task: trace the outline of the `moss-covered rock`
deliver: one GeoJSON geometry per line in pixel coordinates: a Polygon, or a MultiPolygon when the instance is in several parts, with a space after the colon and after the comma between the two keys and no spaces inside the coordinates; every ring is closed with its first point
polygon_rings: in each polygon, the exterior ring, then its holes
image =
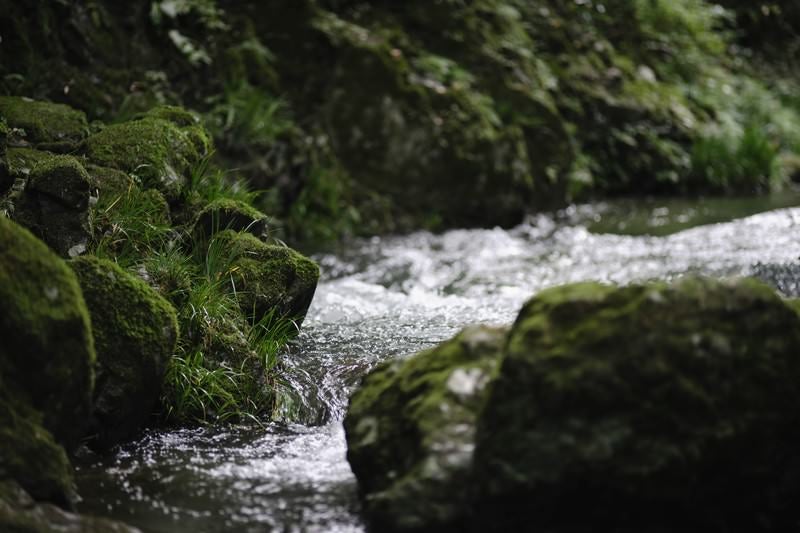
{"type": "Polygon", "coordinates": [[[113,262],[86,255],[70,262],[78,278],[91,316],[97,356],[97,376],[94,397],[94,414],[93,441],[99,448],[105,448],[132,436],[145,423],[158,399],[167,363],[174,352],[178,335],[177,319],[174,308],[143,281],[126,272],[113,262]]]}
{"type": "Polygon", "coordinates": [[[510,333],[507,348],[478,425],[475,478],[481,480],[476,504],[480,523],[499,529],[512,528],[593,530],[681,530],[698,527],[706,531],[750,530],[781,530],[796,521],[795,502],[800,493],[799,412],[793,408],[800,400],[800,318],[769,288],[753,280],[726,282],[690,278],[673,285],[655,283],[618,288],[587,283],[546,290],[525,304],[510,333]]]}
{"type": "Polygon", "coordinates": [[[181,127],[165,119],[146,116],[138,120],[112,125],[89,137],[87,141],[87,155],[92,162],[99,165],[118,169],[138,177],[145,188],[157,188],[171,201],[177,200],[185,184],[190,171],[210,150],[205,132],[198,126],[181,127]],[[205,143],[198,135],[205,135],[205,143]]]}
{"type": "Polygon", "coordinates": [[[71,504],[74,498],[72,468],[63,447],[56,443],[51,433],[42,426],[42,414],[28,404],[29,397],[24,390],[14,386],[0,375],[0,483],[4,479],[16,480],[32,495],[38,500],[52,502],[63,506],[71,504]]]}
{"type": "Polygon", "coordinates": [[[11,533],[51,533],[55,531],[62,533],[139,533],[139,530],[121,523],[101,518],[71,513],[52,505],[44,503],[38,503],[18,484],[12,481],[0,480],[0,530],[11,533]]]}
{"type": "Polygon", "coordinates": [[[85,114],[62,104],[37,101],[22,97],[0,96],[0,116],[4,117],[9,127],[21,130],[18,141],[45,150],[64,152],[75,150],[82,141],[87,137],[89,129],[85,114]]]}
{"type": "Polygon", "coordinates": [[[193,234],[209,236],[216,232],[228,229],[238,232],[245,231],[257,237],[261,236],[267,230],[267,216],[253,207],[243,202],[229,199],[218,199],[204,206],[195,217],[193,224],[193,234]]]}
{"type": "Polygon", "coordinates": [[[95,191],[92,180],[80,162],[72,156],[60,155],[39,158],[32,169],[23,192],[15,203],[14,219],[37,235],[62,256],[76,256],[86,251],[91,234],[89,222],[89,210],[90,200],[95,191]]]}
{"type": "Polygon", "coordinates": [[[400,362],[383,363],[367,376],[353,396],[345,422],[349,459],[358,480],[366,511],[378,531],[685,531],[783,531],[796,522],[795,503],[800,494],[800,411],[794,408],[800,400],[800,315],[765,285],[750,279],[725,282],[689,277],[674,284],[657,282],[619,288],[590,282],[544,290],[525,305],[506,337],[498,330],[469,329],[436,348],[400,362]]]}
{"type": "Polygon", "coordinates": [[[384,363],[370,372],[352,397],[344,423],[348,445],[348,460],[358,480],[368,517],[376,531],[425,529],[437,531],[452,524],[470,503],[471,469],[477,418],[486,396],[486,387],[499,360],[505,340],[506,330],[472,326],[436,348],[420,353],[405,361],[399,360],[384,363]]]}
{"type": "Polygon", "coordinates": [[[135,180],[128,174],[117,169],[90,164],[86,164],[85,168],[92,180],[93,185],[98,189],[100,203],[105,203],[108,198],[111,202],[115,198],[129,192],[132,188],[136,187],[135,180]]]}
{"type": "Polygon", "coordinates": [[[83,435],[90,413],[95,354],[88,313],[75,275],[63,261],[25,229],[0,216],[0,352],[0,377],[25,395],[32,406],[43,413],[43,426],[52,432],[56,440],[71,449],[83,435]]]}
{"type": "Polygon", "coordinates": [[[238,302],[243,313],[257,321],[271,313],[295,319],[300,325],[313,298],[319,276],[319,268],[316,263],[294,250],[285,246],[267,245],[249,233],[236,233],[230,229],[216,234],[217,245],[223,250],[227,250],[231,259],[229,269],[238,302]]]}

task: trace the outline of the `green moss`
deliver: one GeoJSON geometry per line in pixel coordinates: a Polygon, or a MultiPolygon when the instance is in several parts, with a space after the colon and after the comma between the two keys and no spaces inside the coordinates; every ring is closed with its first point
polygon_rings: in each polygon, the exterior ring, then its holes
{"type": "Polygon", "coordinates": [[[10,478],[17,481],[36,499],[55,503],[64,506],[70,505],[74,498],[72,469],[64,449],[56,443],[51,433],[42,426],[42,415],[26,403],[26,395],[18,390],[10,388],[9,383],[0,376],[0,472],[3,478],[10,478]]]}
{"type": "Polygon", "coordinates": [[[469,499],[470,474],[475,425],[486,395],[486,386],[499,360],[505,340],[506,330],[472,326],[434,349],[422,352],[404,361],[394,361],[382,364],[369,373],[351,399],[344,423],[348,442],[348,460],[359,482],[368,516],[376,528],[390,530],[436,530],[449,526],[463,513],[469,499]]]}
{"type": "Polygon", "coordinates": [[[89,416],[95,354],[88,313],[76,277],[63,261],[26,230],[0,216],[0,339],[0,374],[4,380],[27,394],[33,407],[43,412],[44,426],[52,432],[57,441],[70,448],[81,438],[89,416]]]}
{"type": "Polygon", "coordinates": [[[50,157],[52,154],[48,152],[29,148],[23,148],[9,147],[7,151],[7,160],[11,174],[15,177],[27,177],[30,173],[37,162],[50,157]]]}
{"type": "Polygon", "coordinates": [[[103,449],[132,436],[146,422],[161,393],[161,386],[168,361],[175,351],[178,334],[177,316],[174,308],[143,281],[126,272],[113,262],[86,255],[71,261],[70,265],[77,274],[91,317],[98,364],[96,385],[94,394],[95,444],[103,449]]]}
{"type": "Polygon", "coordinates": [[[199,117],[182,107],[166,105],[159,105],[147,111],[143,116],[153,118],[166,120],[180,127],[196,125],[200,123],[199,117]]]}
{"type": "Polygon", "coordinates": [[[44,149],[59,151],[66,151],[75,149],[79,143],[85,139],[88,133],[88,124],[84,113],[73,109],[65,105],[42,102],[20,97],[0,96],[0,113],[5,119],[10,127],[24,130],[23,140],[44,149]]]}
{"type": "Polygon", "coordinates": [[[477,513],[489,523],[512,530],[525,520],[526,527],[616,528],[645,529],[654,523],[679,531],[689,524],[718,528],[720,523],[757,531],[760,518],[768,516],[773,524],[789,524],[800,485],[784,477],[786,465],[797,461],[798,414],[785,407],[800,402],[800,318],[768,287],[753,280],[725,282],[690,277],[672,285],[660,282],[617,288],[587,283],[546,290],[525,304],[509,335],[507,348],[478,425],[475,476],[482,481],[477,513]],[[580,515],[569,515],[576,500],[583,502],[580,515]],[[524,518],[514,512],[525,508],[524,518]]]}
{"type": "Polygon", "coordinates": [[[208,152],[198,151],[194,134],[163,119],[146,117],[139,120],[112,125],[93,135],[87,140],[87,153],[90,160],[99,165],[115,168],[137,176],[145,187],[158,189],[169,199],[177,199],[186,183],[189,170],[205,156],[208,152]]]}
{"type": "Polygon", "coordinates": [[[238,232],[245,231],[259,237],[266,229],[267,216],[247,203],[231,199],[219,198],[204,206],[194,219],[193,232],[199,232],[206,236],[210,236],[217,231],[228,229],[238,232]]]}
{"type": "Polygon", "coordinates": [[[267,245],[252,235],[227,230],[217,234],[218,245],[230,254],[229,270],[236,296],[242,311],[247,317],[254,317],[256,321],[274,312],[301,322],[312,300],[319,276],[319,268],[314,262],[292,249],[284,246],[267,245]]]}
{"type": "Polygon", "coordinates": [[[146,112],[143,116],[152,118],[166,120],[180,127],[190,141],[197,152],[202,155],[207,155],[212,153],[213,149],[211,137],[202,125],[199,117],[193,113],[183,108],[176,106],[161,105],[153,108],[146,112]]]}
{"type": "Polygon", "coordinates": [[[88,206],[92,185],[92,180],[83,165],[74,157],[66,155],[54,155],[39,160],[32,169],[28,185],[29,189],[45,194],[57,199],[66,206],[81,210],[85,210],[88,206]]]}
{"type": "Polygon", "coordinates": [[[85,169],[91,177],[93,185],[97,187],[99,194],[99,203],[111,204],[104,200],[118,197],[130,191],[135,186],[135,180],[125,172],[112,168],[90,164],[86,164],[85,169]]]}

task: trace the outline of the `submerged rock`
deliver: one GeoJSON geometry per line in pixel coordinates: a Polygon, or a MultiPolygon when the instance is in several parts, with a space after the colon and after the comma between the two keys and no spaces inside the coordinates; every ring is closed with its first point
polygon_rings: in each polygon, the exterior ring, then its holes
{"type": "Polygon", "coordinates": [[[86,251],[91,234],[91,228],[89,222],[89,207],[95,191],[91,178],[82,165],[75,157],[63,155],[52,155],[40,158],[33,166],[24,189],[15,203],[14,219],[29,229],[62,256],[77,256],[86,251]]]}
{"type": "MultiPolygon", "coordinates": [[[[800,494],[800,400],[800,316],[769,288],[753,280],[726,282],[690,277],[672,285],[658,282],[619,288],[592,283],[580,283],[543,291],[524,306],[505,341],[499,341],[498,365],[480,402],[463,405],[473,411],[465,416],[442,400],[443,386],[427,387],[414,369],[425,369],[438,350],[443,361],[460,337],[401,363],[381,366],[365,378],[362,388],[354,394],[347,420],[349,456],[368,510],[380,530],[564,531],[635,530],[782,531],[796,523],[795,503],[800,494]],[[444,410],[468,424],[463,434],[475,434],[473,462],[457,470],[437,469],[438,479],[418,467],[424,443],[433,442],[449,427],[444,410]],[[409,423],[406,413],[426,404],[443,408],[435,424],[409,423]],[[420,496],[417,509],[407,508],[409,492],[395,487],[411,487],[420,496]],[[438,505],[447,513],[426,512],[438,505]]],[[[463,463],[463,453],[440,446],[436,464],[463,463]]]]}
{"type": "Polygon", "coordinates": [[[158,400],[167,363],[174,352],[178,335],[176,313],[172,306],[143,281],[126,272],[113,262],[86,255],[72,261],[71,265],[78,277],[91,317],[97,357],[97,376],[94,394],[94,411],[92,432],[94,446],[105,448],[131,437],[146,422],[158,400]]]}
{"type": "Polygon", "coordinates": [[[21,533],[50,533],[56,531],[60,533],[136,533],[140,530],[121,523],[101,518],[71,513],[50,504],[36,502],[23,488],[14,482],[5,480],[0,482],[0,530],[8,532],[21,533]]]}
{"type": "Polygon", "coordinates": [[[43,412],[43,426],[52,432],[57,441],[71,448],[82,436],[90,412],[95,354],[88,313],[75,275],[66,264],[27,230],[0,216],[0,340],[0,376],[23,394],[34,408],[43,412]]]}
{"type": "Polygon", "coordinates": [[[57,152],[67,152],[74,151],[87,136],[89,131],[86,115],[82,112],[65,105],[33,100],[28,98],[9,96],[0,96],[0,116],[4,117],[9,127],[14,128],[20,133],[14,134],[19,143],[32,146],[39,149],[57,152]]]}
{"type": "MultiPolygon", "coordinates": [[[[72,468],[63,447],[56,442],[50,432],[42,426],[42,414],[31,406],[28,402],[29,397],[25,390],[12,382],[5,381],[0,374],[0,484],[5,479],[15,480],[37,500],[50,502],[64,506],[70,505],[74,498],[72,468]]],[[[0,511],[0,526],[3,525],[2,511],[0,511]]]]}
{"type": "Polygon", "coordinates": [[[435,529],[450,525],[459,518],[469,504],[472,462],[477,416],[486,397],[486,386],[498,363],[505,339],[506,330],[472,326],[436,348],[421,353],[406,361],[398,360],[386,362],[374,369],[364,380],[361,387],[353,394],[344,424],[348,443],[348,460],[359,482],[366,512],[376,531],[393,530],[435,529]]]}
{"type": "Polygon", "coordinates": [[[301,323],[313,298],[319,276],[319,268],[316,263],[294,250],[285,246],[266,244],[250,234],[227,230],[216,234],[217,245],[231,255],[230,274],[240,308],[245,315],[258,321],[274,312],[276,316],[285,316],[301,323]]]}

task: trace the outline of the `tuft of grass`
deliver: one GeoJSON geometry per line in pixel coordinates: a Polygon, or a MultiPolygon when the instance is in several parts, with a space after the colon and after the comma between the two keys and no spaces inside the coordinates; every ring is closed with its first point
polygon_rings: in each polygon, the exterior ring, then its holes
{"type": "Polygon", "coordinates": [[[132,187],[126,191],[98,204],[92,212],[92,225],[97,232],[92,248],[94,255],[117,262],[124,268],[131,268],[154,251],[162,249],[170,239],[172,231],[169,221],[168,207],[162,197],[154,191],[142,191],[137,188],[132,187]]]}
{"type": "Polygon", "coordinates": [[[215,201],[225,199],[239,201],[251,205],[256,202],[262,192],[251,190],[246,181],[236,178],[229,178],[226,173],[212,164],[213,153],[201,159],[190,171],[188,184],[184,190],[184,201],[193,204],[209,204],[215,201]]]}
{"type": "Polygon", "coordinates": [[[253,413],[258,410],[257,403],[243,390],[243,384],[250,379],[246,368],[236,368],[224,363],[210,364],[202,351],[197,349],[173,356],[167,370],[162,401],[166,408],[166,418],[180,422],[196,422],[200,423],[233,421],[248,418],[259,420],[253,413]]]}
{"type": "MultiPolygon", "coordinates": [[[[295,321],[271,314],[247,328],[245,339],[246,352],[238,358],[220,360],[206,351],[212,349],[210,345],[205,349],[197,345],[189,349],[182,348],[180,353],[174,356],[168,367],[162,399],[167,419],[182,423],[191,422],[203,424],[247,419],[257,421],[265,417],[271,417],[276,406],[277,397],[276,390],[282,382],[276,375],[280,352],[298,330],[295,321]]],[[[204,308],[207,319],[214,313],[204,308]]]]}

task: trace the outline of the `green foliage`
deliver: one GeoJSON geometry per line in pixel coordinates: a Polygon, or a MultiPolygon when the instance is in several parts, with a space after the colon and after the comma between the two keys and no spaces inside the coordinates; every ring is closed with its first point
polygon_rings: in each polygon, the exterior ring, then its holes
{"type": "MultiPolygon", "coordinates": [[[[249,351],[239,359],[221,360],[208,354],[202,347],[183,348],[173,357],[167,372],[162,400],[168,421],[207,423],[248,419],[257,421],[264,416],[270,416],[275,406],[276,373],[279,353],[297,330],[294,321],[272,314],[258,322],[246,327],[245,344],[249,351]]],[[[212,313],[218,312],[221,308],[215,308],[212,313]]]]}
{"type": "Polygon", "coordinates": [[[248,417],[256,405],[247,394],[242,382],[250,379],[246,369],[233,367],[225,363],[210,369],[202,350],[175,355],[170,362],[165,380],[164,394],[162,400],[165,405],[167,418],[180,422],[192,421],[202,423],[213,421],[223,422],[248,417]]]}
{"type": "Polygon", "coordinates": [[[315,164],[309,171],[306,183],[299,196],[290,206],[285,221],[288,233],[307,242],[332,242],[346,235],[361,234],[360,227],[362,223],[362,218],[353,196],[353,186],[349,177],[341,167],[330,161],[326,164],[315,164]]]}
{"type": "Polygon", "coordinates": [[[229,179],[229,174],[215,166],[212,161],[214,156],[213,152],[199,160],[190,170],[188,183],[184,189],[184,201],[194,204],[207,205],[219,200],[232,200],[249,204],[255,203],[260,195],[260,191],[252,191],[249,184],[245,180],[239,179],[229,179]]]}
{"type": "Polygon", "coordinates": [[[91,252],[99,257],[112,260],[125,268],[129,268],[139,263],[154,252],[164,248],[172,235],[167,204],[163,197],[154,189],[143,191],[136,187],[132,187],[124,193],[101,200],[92,212],[93,224],[96,233],[91,252]]]}
{"type": "Polygon", "coordinates": [[[210,101],[211,108],[206,114],[206,124],[221,149],[230,152],[240,152],[255,148],[269,148],[281,135],[294,127],[286,103],[263,89],[257,88],[245,81],[241,81],[237,84],[227,86],[222,93],[210,101]]]}

